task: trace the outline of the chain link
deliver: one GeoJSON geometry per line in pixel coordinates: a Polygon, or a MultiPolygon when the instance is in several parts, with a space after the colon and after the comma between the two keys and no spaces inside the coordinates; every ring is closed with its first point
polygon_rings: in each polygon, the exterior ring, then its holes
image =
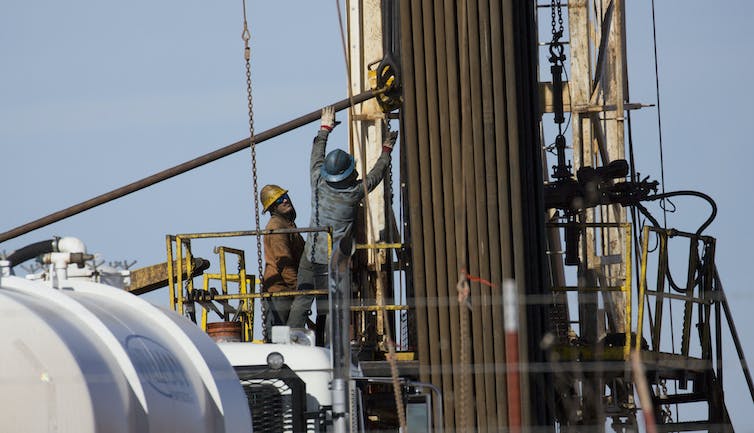
{"type": "Polygon", "coordinates": [[[565,60],[564,49],[563,44],[559,41],[563,36],[564,30],[562,10],[561,0],[551,0],[551,27],[552,39],[549,45],[550,56],[549,61],[554,64],[558,64],[562,65],[565,60]],[[556,23],[558,24],[556,29],[556,23]]]}
{"type": "MultiPolygon", "coordinates": [[[[402,238],[396,223],[396,230],[392,231],[392,225],[387,221],[391,220],[387,216],[393,214],[392,207],[394,200],[393,173],[392,156],[389,160],[387,170],[385,181],[388,186],[388,196],[385,202],[390,206],[386,210],[386,223],[389,229],[387,230],[388,236],[387,242],[391,243],[402,242],[402,238]]],[[[395,334],[399,334],[400,336],[400,347],[405,346],[407,338],[404,334],[404,323],[407,319],[407,315],[406,311],[400,311],[399,315],[401,324],[400,334],[397,330],[395,334]]],[[[386,127],[387,137],[390,137],[392,130],[390,120],[386,114],[386,127]]],[[[386,261],[392,264],[392,255],[391,250],[386,250],[386,261]]],[[[402,293],[402,279],[398,278],[401,285],[400,290],[402,293]]],[[[388,270],[394,271],[391,264],[388,270]]],[[[397,294],[393,293],[395,300],[397,294]]],[[[398,340],[398,335],[394,338],[398,340]]]]}
{"type": "MultiPolygon", "coordinates": [[[[386,201],[392,206],[393,201],[394,197],[393,185],[392,166],[392,158],[390,158],[388,164],[387,172],[385,181],[387,182],[388,188],[388,196],[386,201]]],[[[387,137],[390,137],[391,131],[392,133],[390,120],[387,116],[385,121],[386,125],[387,137]]],[[[394,234],[392,230],[387,231],[390,237],[387,241],[391,243],[395,242],[395,238],[394,234]]],[[[393,147],[395,144],[393,142],[393,147]]]]}
{"type": "MultiPolygon", "coordinates": [[[[246,16],[246,4],[243,0],[243,17],[244,19],[242,37],[244,44],[245,74],[246,78],[249,127],[249,145],[251,153],[254,203],[255,228],[258,233],[260,230],[260,218],[259,205],[258,182],[256,158],[256,144],[254,140],[254,128],[253,105],[250,57],[251,59],[251,52],[249,44],[250,38],[250,33],[246,16]]],[[[262,246],[261,236],[257,234],[256,239],[258,274],[258,278],[260,282],[260,291],[263,281],[262,246]]],[[[262,332],[265,339],[267,332],[266,328],[267,310],[262,302],[263,306],[262,311],[262,332]]]]}
{"type": "Polygon", "coordinates": [[[563,23],[562,9],[561,0],[551,0],[551,9],[552,29],[552,33],[553,37],[559,34],[561,38],[564,30],[563,23]],[[559,25],[559,29],[556,29],[556,12],[557,14],[557,22],[559,25]]]}
{"type": "MultiPolygon", "coordinates": [[[[319,217],[319,190],[318,185],[314,185],[314,211],[315,213],[314,224],[315,228],[320,226],[319,217]]],[[[313,238],[310,259],[310,263],[313,264],[315,263],[315,252],[318,239],[319,232],[315,232],[312,234],[313,238]]],[[[329,257],[328,260],[329,263],[329,257]]]]}
{"type": "MultiPolygon", "coordinates": [[[[666,404],[664,407],[660,409],[660,415],[663,419],[663,423],[668,423],[673,422],[673,418],[671,409],[670,404],[666,404]]],[[[666,380],[662,379],[660,383],[661,389],[661,396],[665,397],[668,395],[667,391],[666,380]]]]}
{"type": "Polygon", "coordinates": [[[555,5],[557,10],[558,10],[558,23],[560,27],[558,29],[559,34],[560,32],[560,36],[563,36],[563,8],[560,3],[561,0],[557,0],[555,5]]]}
{"type": "Polygon", "coordinates": [[[562,76],[565,69],[564,63],[566,58],[563,45],[560,41],[564,32],[561,0],[551,0],[551,15],[552,39],[549,45],[550,58],[548,59],[551,64],[553,101],[554,122],[557,124],[558,131],[554,145],[557,156],[557,165],[553,166],[553,178],[558,180],[572,177],[570,164],[566,164],[565,152],[566,142],[564,134],[564,127],[565,119],[563,105],[563,80],[562,76]]]}
{"type": "Polygon", "coordinates": [[[551,0],[551,20],[552,30],[551,30],[553,38],[554,39],[556,32],[555,23],[556,25],[556,16],[557,0],[551,0]]]}

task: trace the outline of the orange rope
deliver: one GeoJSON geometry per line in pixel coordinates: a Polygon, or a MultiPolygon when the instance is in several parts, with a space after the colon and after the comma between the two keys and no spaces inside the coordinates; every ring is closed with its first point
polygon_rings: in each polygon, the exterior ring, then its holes
{"type": "Polygon", "coordinates": [[[465,276],[469,281],[476,282],[483,284],[490,287],[496,288],[499,287],[495,284],[487,280],[480,277],[477,277],[467,273],[465,269],[461,269],[462,274],[465,274],[465,276]]]}

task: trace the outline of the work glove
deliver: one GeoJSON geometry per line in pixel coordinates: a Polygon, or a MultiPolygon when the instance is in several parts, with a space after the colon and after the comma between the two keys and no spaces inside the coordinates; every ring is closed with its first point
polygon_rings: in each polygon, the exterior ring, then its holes
{"type": "Polygon", "coordinates": [[[390,132],[389,136],[384,140],[382,147],[384,152],[388,153],[392,152],[393,148],[398,136],[398,131],[392,131],[394,132],[390,132]]]}
{"type": "Polygon", "coordinates": [[[322,109],[321,116],[321,129],[325,129],[330,132],[339,122],[335,122],[335,111],[333,106],[327,106],[322,109]]]}

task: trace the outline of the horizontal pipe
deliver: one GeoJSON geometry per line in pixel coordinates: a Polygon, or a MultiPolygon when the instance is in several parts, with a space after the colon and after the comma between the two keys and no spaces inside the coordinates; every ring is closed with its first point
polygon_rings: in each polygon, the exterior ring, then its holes
{"type": "MultiPolygon", "coordinates": [[[[6,241],[90,209],[184,173],[242,150],[249,148],[250,138],[246,138],[222,148],[157,173],[106,193],[15,228],[0,234],[0,242],[6,241]]],[[[320,118],[321,111],[317,110],[255,135],[252,140],[257,144],[312,122],[320,118]]],[[[333,104],[335,111],[340,111],[353,105],[369,100],[377,95],[376,91],[369,90],[349,98],[344,99],[333,104]]]]}

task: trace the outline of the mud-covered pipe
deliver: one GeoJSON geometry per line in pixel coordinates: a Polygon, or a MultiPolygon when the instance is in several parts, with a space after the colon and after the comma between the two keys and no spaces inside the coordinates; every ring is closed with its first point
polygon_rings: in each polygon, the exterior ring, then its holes
{"type": "Polygon", "coordinates": [[[43,254],[54,252],[58,251],[58,242],[59,238],[55,238],[33,243],[12,252],[6,259],[9,263],[9,267],[12,268],[19,264],[43,254]]]}
{"type": "MultiPolygon", "coordinates": [[[[237,152],[249,148],[250,138],[245,138],[227,146],[147,177],[111,191],[70,207],[53,213],[0,234],[0,242],[6,241],[90,209],[97,206],[153,185],[237,152]]],[[[253,137],[253,141],[257,144],[312,122],[320,118],[322,110],[317,110],[257,134],[253,137]]],[[[368,100],[376,96],[377,92],[370,90],[332,104],[337,112],[351,106],[368,100]]]]}

